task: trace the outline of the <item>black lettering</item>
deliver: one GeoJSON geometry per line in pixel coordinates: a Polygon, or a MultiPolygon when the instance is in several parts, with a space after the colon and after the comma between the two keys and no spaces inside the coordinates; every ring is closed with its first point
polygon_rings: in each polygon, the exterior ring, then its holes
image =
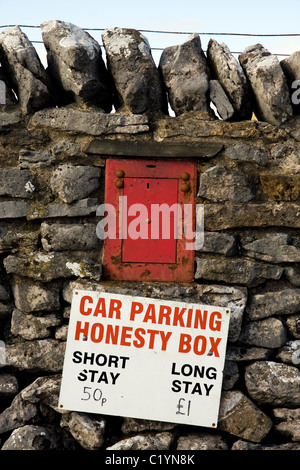
{"type": "Polygon", "coordinates": [[[73,357],[72,361],[75,363],[80,363],[82,360],[82,355],[81,351],[74,351],[73,353],[73,357]]]}
{"type": "Polygon", "coordinates": [[[178,380],[174,380],[172,383],[172,391],[176,392],[180,392],[181,390],[181,382],[178,380]]]}

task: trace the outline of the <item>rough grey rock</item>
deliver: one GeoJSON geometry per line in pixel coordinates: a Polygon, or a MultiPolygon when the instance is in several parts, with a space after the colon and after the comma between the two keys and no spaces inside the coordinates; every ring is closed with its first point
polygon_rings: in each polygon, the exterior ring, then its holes
{"type": "Polygon", "coordinates": [[[95,213],[99,204],[97,198],[86,198],[75,202],[70,205],[66,204],[54,203],[47,206],[33,205],[28,212],[27,218],[30,220],[39,219],[55,218],[64,217],[78,217],[91,215],[95,213]]]}
{"type": "Polygon", "coordinates": [[[82,257],[82,253],[74,254],[75,252],[68,253],[50,252],[46,253],[42,252],[33,252],[25,256],[23,255],[17,256],[11,255],[4,259],[4,263],[7,273],[13,274],[17,274],[21,276],[25,275],[32,279],[44,282],[49,282],[58,278],[64,278],[77,277],[88,278],[100,281],[102,270],[101,264],[98,264],[88,257],[82,257]]]}
{"type": "Polygon", "coordinates": [[[300,341],[298,340],[294,340],[292,341],[288,341],[280,350],[276,357],[278,359],[284,363],[293,365],[298,366],[300,363],[300,341]]]}
{"type": "Polygon", "coordinates": [[[299,442],[300,440],[300,408],[296,409],[279,408],[275,408],[272,412],[276,423],[274,427],[275,433],[287,440],[299,442]]]}
{"type": "Polygon", "coordinates": [[[42,108],[50,104],[51,99],[49,91],[49,80],[42,64],[32,44],[27,37],[18,26],[7,28],[0,33],[0,57],[1,63],[8,75],[12,80],[12,87],[18,96],[21,108],[24,113],[30,113],[42,108]]]}
{"type": "Polygon", "coordinates": [[[48,315],[39,316],[31,314],[25,314],[18,309],[14,309],[11,320],[11,334],[19,336],[27,340],[42,339],[49,337],[51,334],[51,330],[52,328],[61,324],[61,320],[59,316],[54,314],[48,315]]]}
{"type": "Polygon", "coordinates": [[[91,166],[85,166],[81,165],[77,166],[69,165],[61,165],[54,171],[50,181],[50,185],[53,192],[59,197],[62,202],[69,204],[77,200],[84,199],[92,192],[99,187],[99,179],[101,172],[99,168],[91,166]]]}
{"type": "Polygon", "coordinates": [[[104,442],[105,425],[106,423],[103,418],[97,418],[91,417],[84,413],[72,412],[70,413],[63,414],[60,422],[60,426],[68,431],[81,446],[83,448],[89,450],[99,450],[102,446],[104,442]]]}
{"type": "Polygon", "coordinates": [[[137,30],[125,28],[112,28],[105,30],[102,34],[102,38],[106,53],[108,70],[113,80],[115,91],[115,106],[117,110],[121,107],[134,114],[159,111],[167,112],[167,103],[166,96],[161,78],[152,56],[151,49],[147,39],[137,30]]]}
{"type": "Polygon", "coordinates": [[[220,405],[218,429],[252,442],[261,442],[268,434],[272,426],[272,420],[265,414],[245,395],[239,391],[226,391],[222,393],[220,405]]]}
{"type": "Polygon", "coordinates": [[[55,158],[51,154],[49,151],[35,151],[27,149],[21,149],[19,153],[19,165],[21,169],[35,168],[46,167],[51,166],[55,162],[55,158]]]}
{"type": "Polygon", "coordinates": [[[38,373],[42,372],[53,373],[61,372],[63,365],[65,349],[65,343],[50,338],[45,339],[28,341],[22,343],[18,343],[11,345],[6,345],[6,365],[12,367],[16,370],[38,373]]]}
{"type": "Polygon", "coordinates": [[[35,188],[33,180],[33,176],[31,172],[27,170],[9,169],[0,169],[0,196],[10,196],[20,198],[30,198],[34,192],[35,188]]]}
{"type": "Polygon", "coordinates": [[[76,450],[76,445],[66,432],[55,426],[49,426],[25,425],[25,426],[15,429],[3,445],[1,450],[9,450],[13,451],[24,450],[30,451],[39,450],[49,451],[50,450],[76,450]]]}
{"type": "Polygon", "coordinates": [[[126,435],[135,434],[140,433],[146,431],[160,431],[160,432],[172,430],[176,425],[176,423],[168,423],[159,421],[149,420],[130,418],[125,417],[123,423],[121,427],[121,431],[126,435]]]}
{"type": "Polygon", "coordinates": [[[248,323],[242,330],[239,340],[243,343],[264,348],[268,348],[273,349],[281,347],[286,341],[287,337],[287,333],[286,329],[284,325],[279,319],[275,318],[266,318],[268,319],[248,323]]]}
{"type": "Polygon", "coordinates": [[[244,203],[253,199],[254,195],[247,179],[241,174],[224,166],[214,166],[209,168],[200,175],[200,180],[199,185],[198,196],[215,202],[232,201],[239,203],[244,203]]]}
{"type": "Polygon", "coordinates": [[[212,232],[204,232],[204,244],[200,251],[203,252],[210,252],[220,254],[227,256],[235,256],[238,252],[238,247],[236,237],[229,234],[224,233],[212,232]]]}
{"type": "Polygon", "coordinates": [[[235,346],[228,344],[226,352],[226,360],[231,361],[242,362],[246,362],[262,360],[267,360],[273,355],[273,351],[269,349],[258,347],[247,347],[235,346]]]}
{"type": "Polygon", "coordinates": [[[300,248],[298,248],[292,244],[292,240],[290,236],[286,234],[282,233],[278,233],[274,234],[268,235],[266,237],[258,239],[254,241],[243,246],[246,256],[256,259],[272,263],[296,263],[300,262],[300,248]]]}
{"type": "Polygon", "coordinates": [[[50,108],[36,112],[32,117],[30,122],[32,126],[43,126],[69,132],[76,133],[99,136],[100,135],[108,135],[117,133],[124,134],[135,134],[149,131],[148,120],[147,115],[133,114],[125,114],[117,113],[107,114],[96,111],[88,111],[76,109],[72,109],[65,107],[60,108],[50,108]]]}
{"type": "Polygon", "coordinates": [[[248,392],[254,401],[259,405],[269,405],[273,407],[281,407],[279,406],[294,408],[299,407],[300,403],[300,373],[297,367],[271,361],[266,361],[262,362],[256,362],[246,367],[245,372],[245,381],[248,392]]]}
{"type": "Polygon", "coordinates": [[[239,60],[253,91],[255,99],[255,113],[258,119],[279,126],[291,118],[293,114],[287,81],[279,63],[277,56],[273,55],[259,43],[255,45],[247,47],[241,55],[239,55],[239,60]]]}
{"type": "Polygon", "coordinates": [[[20,278],[15,277],[12,282],[12,289],[16,308],[24,312],[31,312],[44,311],[49,312],[59,310],[60,306],[60,297],[59,286],[54,283],[45,284],[40,282],[36,282],[22,277],[20,278]]]}
{"type": "Polygon", "coordinates": [[[243,70],[240,64],[232,54],[229,49],[224,43],[220,44],[214,39],[210,39],[207,48],[207,61],[213,77],[215,77],[220,83],[231,103],[234,110],[233,119],[238,120],[251,119],[252,111],[252,98],[250,88],[243,70]]]}
{"type": "Polygon", "coordinates": [[[228,450],[228,445],[225,440],[221,435],[215,434],[204,433],[200,433],[194,432],[196,433],[190,433],[183,436],[179,436],[177,443],[176,450],[179,451],[189,450],[194,451],[202,451],[206,450],[210,451],[223,450],[228,450]]]}
{"type": "Polygon", "coordinates": [[[291,98],[294,114],[299,114],[300,110],[299,101],[299,93],[298,88],[299,90],[300,70],[300,51],[296,51],[286,58],[280,61],[280,64],[287,79],[290,91],[291,98]],[[293,84],[296,80],[298,83],[293,84]]]}
{"type": "Polygon", "coordinates": [[[0,202],[0,219],[6,219],[21,218],[26,217],[29,211],[29,206],[27,202],[21,201],[3,201],[5,202],[0,202]]]}
{"type": "Polygon", "coordinates": [[[6,398],[12,395],[16,395],[19,390],[19,385],[16,376],[10,373],[4,373],[0,374],[0,399],[6,398]]]}
{"type": "Polygon", "coordinates": [[[19,393],[12,401],[9,407],[6,408],[0,415],[0,434],[2,434],[17,428],[23,426],[28,422],[37,416],[38,412],[38,408],[36,404],[30,403],[23,399],[19,393]]]}
{"type": "Polygon", "coordinates": [[[33,382],[22,390],[19,394],[23,401],[28,403],[37,404],[44,404],[58,410],[57,408],[60,388],[61,378],[60,374],[54,375],[39,377],[33,382]]]}
{"type": "Polygon", "coordinates": [[[286,323],[287,326],[289,331],[294,338],[299,339],[300,339],[300,314],[296,315],[291,315],[287,318],[286,323]]]}
{"type": "Polygon", "coordinates": [[[240,376],[238,366],[236,362],[228,360],[225,360],[225,363],[223,372],[223,376],[222,389],[225,390],[231,390],[234,386],[235,384],[238,380],[240,376]]]}
{"type": "Polygon", "coordinates": [[[206,61],[206,58],[202,49],[199,35],[193,34],[183,44],[166,48],[163,52],[160,59],[159,66],[168,94],[169,101],[172,109],[178,115],[192,111],[199,111],[210,112],[209,99],[209,72],[206,61]]]}
{"type": "Polygon", "coordinates": [[[98,106],[108,113],[112,108],[112,98],[109,91],[108,76],[102,56],[100,45],[90,34],[74,24],[61,21],[55,20],[46,22],[41,24],[41,31],[45,47],[47,51],[48,71],[57,88],[60,89],[59,98],[63,101],[73,100],[78,103],[98,106]]]}
{"type": "Polygon", "coordinates": [[[45,251],[71,251],[75,250],[79,251],[83,250],[84,251],[99,249],[99,240],[96,234],[96,225],[84,223],[85,224],[49,224],[45,222],[41,224],[41,243],[45,251]]]}
{"type": "Polygon", "coordinates": [[[268,279],[272,279],[277,280],[281,278],[283,272],[283,268],[274,265],[252,261],[240,258],[203,258],[196,257],[197,267],[195,275],[195,279],[203,279],[215,282],[224,282],[228,284],[239,284],[249,286],[255,286],[263,283],[268,279]]]}
{"type": "Polygon", "coordinates": [[[209,80],[209,94],[211,102],[214,104],[220,117],[224,120],[229,120],[233,117],[234,113],[234,109],[223,88],[221,84],[218,80],[209,80]]]}
{"type": "Polygon", "coordinates": [[[252,229],[256,227],[273,226],[280,228],[284,226],[284,231],[287,227],[295,229],[300,227],[300,221],[299,214],[300,206],[298,203],[286,202],[278,203],[274,205],[274,203],[260,203],[252,204],[250,203],[240,204],[229,202],[225,204],[205,204],[205,222],[206,230],[216,231],[233,228],[248,227],[252,227],[252,229]]]}
{"type": "Polygon", "coordinates": [[[147,433],[126,438],[107,448],[106,450],[120,451],[131,450],[169,450],[172,440],[172,434],[167,432],[160,432],[162,433],[151,434],[147,434],[147,433]]]}
{"type": "Polygon", "coordinates": [[[300,173],[300,148],[296,145],[289,145],[285,143],[279,143],[279,144],[272,146],[270,150],[270,154],[273,161],[276,166],[280,167],[281,171],[287,174],[292,174],[296,173],[296,174],[300,173]]]}
{"type": "Polygon", "coordinates": [[[248,305],[246,308],[247,318],[250,320],[258,320],[272,316],[285,315],[289,315],[298,312],[300,309],[300,289],[282,289],[274,292],[273,291],[255,294],[250,296],[248,305]]]}
{"type": "Polygon", "coordinates": [[[267,165],[268,161],[265,150],[261,149],[262,148],[255,147],[244,142],[239,142],[233,146],[228,148],[224,152],[224,154],[234,160],[245,161],[253,162],[263,166],[267,165]]]}

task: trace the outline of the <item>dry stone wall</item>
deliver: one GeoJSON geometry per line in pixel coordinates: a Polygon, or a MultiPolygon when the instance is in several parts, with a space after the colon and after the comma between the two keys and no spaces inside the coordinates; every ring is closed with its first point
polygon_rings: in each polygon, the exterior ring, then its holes
{"type": "Polygon", "coordinates": [[[300,123],[293,105],[291,88],[283,69],[295,74],[298,55],[289,58],[284,66],[260,45],[251,46],[236,61],[226,46],[211,40],[206,56],[202,51],[199,37],[195,34],[183,44],[164,51],[158,68],[154,65],[149,44],[139,32],[120,28],[109,29],[102,35],[108,61],[106,65],[99,46],[84,30],[68,23],[53,21],[41,25],[50,67],[45,71],[33,47],[19,27],[10,28],[0,34],[1,77],[6,86],[6,103],[0,111],[0,346],[0,429],[1,449],[144,450],[300,450],[300,444],[300,154],[300,123]],[[57,406],[72,294],[74,288],[80,288],[231,307],[231,317],[218,426],[214,429],[59,410],[57,406]],[[196,252],[195,279],[191,284],[176,283],[111,282],[102,278],[102,245],[96,234],[97,208],[103,201],[106,157],[120,156],[134,158],[142,157],[196,159],[198,166],[197,202],[204,205],[205,228],[203,248],[196,252]],[[167,99],[176,116],[168,116],[167,99]],[[219,116],[214,115],[210,101],[218,108],[219,116]]]}

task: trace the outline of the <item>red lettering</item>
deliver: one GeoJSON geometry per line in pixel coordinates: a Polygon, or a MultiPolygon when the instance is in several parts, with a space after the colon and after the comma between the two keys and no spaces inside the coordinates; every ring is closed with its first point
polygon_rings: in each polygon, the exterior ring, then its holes
{"type": "Polygon", "coordinates": [[[142,335],[143,335],[147,332],[142,328],[137,328],[135,332],[135,337],[138,339],[133,341],[133,345],[137,348],[140,348],[144,346],[145,344],[145,340],[142,335]]]}
{"type": "Polygon", "coordinates": [[[195,354],[198,355],[202,355],[205,353],[206,349],[207,341],[205,337],[200,335],[201,336],[196,336],[193,349],[195,354]],[[199,344],[201,345],[201,349],[199,349],[199,344]]]}
{"type": "Polygon", "coordinates": [[[104,328],[102,324],[98,323],[92,325],[90,337],[93,342],[97,343],[102,341],[104,332],[104,328]]]}
{"type": "Polygon", "coordinates": [[[149,305],[146,311],[145,316],[143,320],[143,322],[148,322],[149,319],[152,323],[156,323],[155,307],[154,304],[149,304],[149,305]]]}
{"type": "Polygon", "coordinates": [[[81,327],[82,323],[81,321],[77,321],[76,326],[75,336],[75,340],[79,340],[80,338],[80,334],[82,334],[84,338],[87,338],[89,329],[89,323],[87,322],[85,322],[83,328],[82,325],[81,327]]]}
{"type": "Polygon", "coordinates": [[[92,311],[92,308],[85,309],[85,302],[88,301],[89,303],[93,303],[93,301],[92,297],[88,296],[84,296],[81,298],[79,310],[82,315],[90,315],[92,311]]]}
{"type": "Polygon", "coordinates": [[[109,318],[113,318],[113,314],[115,313],[116,315],[115,319],[119,319],[121,318],[121,314],[120,310],[122,306],[122,302],[120,300],[116,299],[111,299],[110,303],[109,312],[109,318]]]}
{"type": "Polygon", "coordinates": [[[142,313],[143,309],[143,304],[142,304],[139,302],[132,302],[131,310],[130,315],[130,320],[132,320],[133,321],[136,314],[138,314],[142,313]]]}
{"type": "Polygon", "coordinates": [[[186,310],[186,308],[182,308],[180,311],[179,307],[175,307],[174,312],[174,314],[173,325],[176,326],[178,325],[178,321],[180,326],[184,327],[185,326],[184,321],[182,317],[186,310]]]}
{"type": "Polygon", "coordinates": [[[167,306],[161,305],[159,311],[158,325],[159,324],[163,324],[170,325],[170,318],[171,312],[172,310],[170,306],[167,306]],[[165,322],[163,322],[163,319],[165,319],[165,322]]]}
{"type": "Polygon", "coordinates": [[[194,328],[198,328],[199,323],[200,325],[200,329],[205,329],[206,327],[208,311],[205,310],[202,315],[202,311],[197,309],[195,312],[195,315],[194,328]]]}
{"type": "Polygon", "coordinates": [[[122,330],[120,342],[120,345],[125,346],[129,346],[132,344],[125,341],[130,338],[131,338],[131,334],[132,328],[130,327],[123,327],[122,330]]]}
{"type": "Polygon", "coordinates": [[[185,334],[181,334],[180,337],[179,347],[178,352],[188,353],[191,349],[191,345],[190,344],[192,339],[191,335],[185,334]]]}
{"type": "Polygon", "coordinates": [[[210,352],[208,353],[213,354],[217,357],[221,357],[219,355],[218,348],[217,350],[219,343],[220,345],[221,339],[222,338],[218,338],[214,339],[213,337],[210,337],[211,347],[210,352]]]}
{"type": "Polygon", "coordinates": [[[222,318],[222,314],[220,312],[216,311],[211,314],[209,321],[209,328],[213,331],[220,331],[221,327],[221,322],[220,320],[215,321],[215,317],[220,319],[222,318]]]}
{"type": "Polygon", "coordinates": [[[99,312],[102,316],[102,317],[106,318],[106,312],[105,299],[103,298],[99,298],[99,299],[96,306],[93,316],[98,316],[99,312]]]}

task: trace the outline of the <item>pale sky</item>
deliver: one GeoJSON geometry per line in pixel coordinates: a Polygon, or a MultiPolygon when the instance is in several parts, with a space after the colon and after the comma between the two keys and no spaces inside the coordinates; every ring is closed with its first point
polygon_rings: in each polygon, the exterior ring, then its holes
{"type": "MultiPolygon", "coordinates": [[[[0,26],[9,25],[39,25],[43,22],[57,19],[73,23],[83,28],[108,28],[117,26],[145,30],[192,32],[199,33],[204,51],[210,38],[214,38],[219,42],[225,42],[232,52],[242,52],[247,46],[260,43],[272,53],[290,54],[295,51],[300,49],[300,37],[253,37],[216,35],[212,33],[281,34],[296,33],[300,34],[299,22],[300,14],[300,0],[265,0],[253,0],[246,2],[235,0],[218,0],[201,2],[201,0],[185,0],[181,2],[168,0],[153,0],[146,2],[134,0],[116,0],[103,2],[94,0],[52,0],[48,2],[33,0],[16,0],[8,1],[1,0],[4,5],[1,9],[0,20],[0,26]]],[[[189,35],[161,34],[143,32],[151,46],[156,63],[162,53],[154,48],[162,48],[183,43],[189,35]]],[[[31,41],[41,40],[40,29],[22,28],[31,41]]],[[[101,43],[101,31],[88,31],[94,38],[101,43]]],[[[43,55],[44,46],[34,43],[37,51],[43,55]]]]}

